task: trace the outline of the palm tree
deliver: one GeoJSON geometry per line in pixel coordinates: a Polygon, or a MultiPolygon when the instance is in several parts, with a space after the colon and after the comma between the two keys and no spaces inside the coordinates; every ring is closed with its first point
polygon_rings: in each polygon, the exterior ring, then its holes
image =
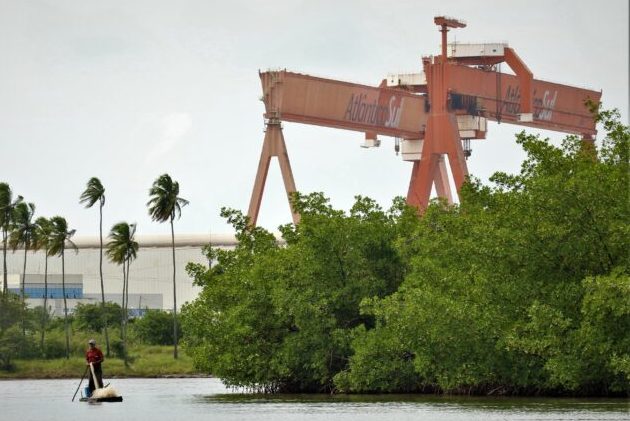
{"type": "MultiPolygon", "coordinates": [[[[32,203],[20,202],[15,206],[13,214],[13,221],[11,225],[12,230],[9,241],[14,253],[21,245],[24,249],[24,257],[22,278],[20,290],[21,301],[23,306],[25,302],[25,286],[27,259],[27,251],[31,248],[36,228],[33,218],[35,211],[35,205],[32,203]]],[[[22,318],[22,327],[23,335],[25,335],[25,328],[24,321],[22,318]]]]}
{"type": "Polygon", "coordinates": [[[49,250],[51,241],[52,229],[52,225],[51,221],[44,217],[39,217],[35,222],[35,228],[34,239],[32,247],[33,251],[35,251],[43,249],[45,254],[44,286],[44,299],[42,316],[41,335],[41,340],[40,345],[42,352],[44,349],[45,332],[48,316],[48,309],[47,305],[48,293],[48,285],[47,281],[48,269],[48,264],[49,250]]]}
{"type": "Polygon", "coordinates": [[[106,344],[106,355],[110,357],[110,347],[107,326],[107,320],[105,312],[105,301],[103,275],[103,228],[102,230],[103,220],[102,215],[105,202],[105,189],[99,179],[93,176],[87,183],[86,188],[80,197],[80,203],[84,204],[86,208],[90,208],[97,202],[99,202],[99,232],[100,244],[99,267],[101,290],[101,305],[104,329],[104,333],[106,344]]]}
{"type": "Polygon", "coordinates": [[[128,366],[126,343],[126,327],[128,315],[128,293],[130,265],[131,261],[136,258],[139,245],[135,240],[136,224],[129,224],[125,222],[121,222],[114,225],[111,230],[109,236],[110,240],[107,245],[106,253],[110,261],[122,265],[123,271],[122,317],[121,320],[121,334],[123,346],[123,356],[125,365],[128,366]]]}
{"type": "Polygon", "coordinates": [[[176,272],[175,257],[174,228],[173,223],[176,216],[181,217],[181,208],[190,202],[182,198],[178,197],[179,191],[179,186],[178,182],[172,180],[168,174],[163,174],[156,179],[149,191],[150,199],[147,203],[149,213],[153,220],[160,222],[170,221],[172,242],[173,280],[173,329],[174,351],[174,359],[178,358],[177,308],[176,293],[176,272]]]}
{"type": "Polygon", "coordinates": [[[49,252],[50,255],[56,255],[61,257],[62,265],[62,289],[64,304],[64,324],[66,344],[66,359],[69,359],[70,348],[69,343],[69,329],[67,317],[68,312],[66,292],[65,291],[65,251],[67,244],[76,251],[77,249],[75,244],[71,241],[71,237],[75,234],[76,230],[69,230],[67,222],[63,217],[59,216],[51,217],[52,232],[50,237],[49,252]]]}
{"type": "Polygon", "coordinates": [[[18,196],[14,201],[12,197],[12,192],[9,185],[3,182],[0,185],[0,228],[2,231],[3,255],[3,292],[5,295],[8,291],[8,277],[6,260],[7,242],[13,215],[13,211],[16,205],[22,201],[22,196],[18,196]]]}

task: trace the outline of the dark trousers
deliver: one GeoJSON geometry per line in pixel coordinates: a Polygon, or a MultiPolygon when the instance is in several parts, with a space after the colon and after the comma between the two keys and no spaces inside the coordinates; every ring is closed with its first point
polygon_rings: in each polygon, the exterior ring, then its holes
{"type": "MultiPolygon", "coordinates": [[[[99,363],[93,363],[94,373],[98,382],[99,387],[103,388],[102,377],[102,371],[101,364],[99,363]]],[[[92,393],[96,388],[96,387],[93,376],[92,375],[92,370],[89,370],[90,373],[89,378],[89,385],[90,393],[92,393]]]]}

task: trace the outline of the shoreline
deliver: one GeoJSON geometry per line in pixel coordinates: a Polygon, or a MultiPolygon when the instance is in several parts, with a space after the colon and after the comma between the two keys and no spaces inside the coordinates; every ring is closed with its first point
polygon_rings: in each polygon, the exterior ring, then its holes
{"type": "MultiPolygon", "coordinates": [[[[173,359],[171,347],[166,346],[148,346],[131,353],[127,366],[122,359],[115,357],[105,358],[103,369],[105,377],[110,378],[170,378],[207,377],[208,374],[195,369],[192,359],[186,355],[182,355],[177,359],[173,359]]],[[[87,369],[84,357],[75,353],[70,358],[38,359],[17,359],[12,362],[12,367],[8,370],[4,369],[0,370],[0,379],[58,379],[81,378],[87,369]]]]}
{"type": "MultiPolygon", "coordinates": [[[[604,395],[570,395],[554,394],[510,395],[464,394],[424,393],[419,392],[411,393],[368,393],[336,393],[332,394],[328,393],[271,393],[267,394],[251,393],[243,392],[247,395],[263,395],[271,399],[280,396],[295,396],[299,395],[312,396],[323,395],[340,398],[344,398],[352,399],[357,396],[382,397],[386,398],[398,396],[407,396],[417,398],[421,397],[450,398],[456,399],[469,398],[473,399],[484,398],[500,400],[523,399],[548,399],[571,400],[602,400],[623,401],[630,402],[630,396],[616,394],[604,395]]],[[[131,379],[210,379],[217,378],[216,376],[204,374],[164,374],[162,375],[124,375],[104,376],[104,380],[131,379]]],[[[0,377],[0,382],[23,381],[54,380],[77,380],[81,376],[42,376],[40,377],[0,377]]]]}
{"type": "MultiPolygon", "coordinates": [[[[109,379],[167,379],[208,378],[215,378],[215,376],[203,374],[165,374],[161,375],[120,375],[104,376],[104,378],[109,379]]],[[[46,375],[37,377],[31,376],[0,377],[0,381],[30,380],[56,380],[77,379],[81,376],[68,375],[56,376],[44,376],[46,375]]]]}

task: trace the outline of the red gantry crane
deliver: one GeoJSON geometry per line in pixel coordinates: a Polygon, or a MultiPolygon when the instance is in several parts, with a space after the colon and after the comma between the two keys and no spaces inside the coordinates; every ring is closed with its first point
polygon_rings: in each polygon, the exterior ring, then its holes
{"type": "MultiPolygon", "coordinates": [[[[281,126],[282,121],[301,123],[357,131],[365,133],[364,147],[379,146],[378,135],[395,137],[400,143],[403,160],[414,162],[406,201],[421,210],[427,206],[434,185],[438,195],[453,203],[445,157],[448,156],[453,181],[458,193],[468,174],[466,159],[470,152],[469,140],[485,138],[488,120],[563,132],[581,136],[587,141],[593,141],[596,134],[594,118],[585,105],[586,100],[599,104],[601,92],[533,79],[533,74],[512,48],[505,44],[447,44],[448,28],[464,28],[466,24],[455,19],[441,16],[434,19],[442,34],[441,55],[422,57],[423,73],[391,75],[375,87],[321,78],[285,71],[269,71],[260,73],[263,91],[264,113],[266,128],[262,151],[248,211],[251,225],[256,225],[271,158],[278,157],[285,188],[289,197],[296,189],[281,126]],[[511,68],[515,75],[499,72],[503,61],[511,68]]],[[[294,223],[299,223],[299,214],[291,210],[294,223]]]]}

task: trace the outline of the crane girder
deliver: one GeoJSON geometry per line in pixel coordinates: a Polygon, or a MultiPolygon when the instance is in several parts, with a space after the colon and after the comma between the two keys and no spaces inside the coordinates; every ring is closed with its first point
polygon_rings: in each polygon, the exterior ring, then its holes
{"type": "Polygon", "coordinates": [[[282,70],[259,73],[263,89],[263,100],[266,109],[265,118],[270,119],[316,125],[410,139],[422,138],[428,117],[426,97],[397,89],[382,87],[376,87],[311,76],[282,70]]]}
{"type": "MultiPolygon", "coordinates": [[[[317,77],[281,70],[260,73],[263,90],[263,99],[266,109],[265,117],[290,122],[302,123],[409,139],[423,138],[428,115],[428,100],[426,96],[395,88],[376,87],[317,77]]],[[[459,114],[470,114],[484,117],[490,120],[593,137],[596,133],[593,117],[584,104],[587,99],[599,104],[601,92],[534,79],[532,83],[532,98],[533,122],[521,121],[521,90],[518,76],[459,65],[449,65],[449,88],[451,109],[459,114]]]]}
{"type": "Polygon", "coordinates": [[[518,117],[521,112],[521,91],[518,76],[459,65],[450,65],[448,86],[451,99],[451,107],[464,110],[468,113],[485,117],[491,120],[580,135],[594,136],[596,132],[593,116],[584,104],[588,98],[598,105],[601,97],[601,92],[533,79],[531,92],[533,113],[533,121],[529,122],[519,121],[518,117]]]}

